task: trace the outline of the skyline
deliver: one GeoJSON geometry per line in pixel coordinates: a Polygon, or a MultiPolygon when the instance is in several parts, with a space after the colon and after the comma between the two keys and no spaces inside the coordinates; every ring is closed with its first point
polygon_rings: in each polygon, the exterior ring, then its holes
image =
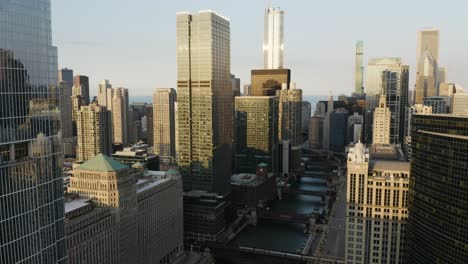
{"type": "MultiPolygon", "coordinates": [[[[58,47],[59,66],[73,69],[75,74],[81,74],[90,76],[91,94],[96,95],[98,83],[103,79],[108,79],[116,87],[126,87],[133,96],[151,95],[156,87],[176,87],[175,13],[183,11],[197,12],[201,10],[210,9],[231,19],[231,72],[241,78],[242,85],[250,82],[250,70],[263,67],[263,46],[264,12],[268,5],[267,1],[249,2],[249,8],[240,10],[246,1],[222,2],[211,0],[194,2],[185,0],[174,3],[142,3],[137,6],[122,0],[113,1],[105,0],[95,3],[88,0],[77,2],[52,0],[53,43],[58,47]]],[[[425,1],[424,7],[419,3],[405,3],[405,9],[401,9],[403,1],[398,0],[383,13],[379,4],[366,0],[340,4],[341,8],[336,8],[337,1],[330,3],[310,3],[306,1],[287,2],[278,0],[271,3],[285,11],[285,67],[292,69],[292,80],[304,89],[304,95],[328,95],[330,90],[335,95],[352,92],[354,88],[355,40],[364,40],[364,64],[367,69],[368,59],[385,56],[401,57],[404,63],[410,65],[410,89],[414,88],[416,72],[417,31],[427,27],[434,27],[440,30],[440,65],[447,68],[447,80],[468,87],[468,77],[464,73],[468,67],[468,62],[463,60],[468,54],[465,48],[468,43],[468,28],[463,26],[463,12],[468,6],[461,1],[452,1],[451,5],[441,5],[434,1],[425,1]],[[303,35],[305,17],[310,18],[310,28],[303,35]],[[324,27],[322,21],[331,21],[324,27]],[[411,10],[421,10],[417,14],[411,10]]]]}

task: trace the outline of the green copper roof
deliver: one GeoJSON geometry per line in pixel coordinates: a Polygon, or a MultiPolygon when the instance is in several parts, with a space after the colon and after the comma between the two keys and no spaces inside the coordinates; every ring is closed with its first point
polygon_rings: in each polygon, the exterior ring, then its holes
{"type": "Polygon", "coordinates": [[[123,169],[128,168],[128,166],[107,156],[103,154],[99,154],[80,165],[77,169],[81,170],[94,171],[107,172],[111,172],[118,171],[123,169]]]}

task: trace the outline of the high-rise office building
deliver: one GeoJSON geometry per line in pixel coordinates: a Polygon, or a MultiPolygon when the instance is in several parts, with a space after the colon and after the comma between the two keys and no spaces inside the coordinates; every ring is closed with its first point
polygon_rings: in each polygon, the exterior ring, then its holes
{"type": "Polygon", "coordinates": [[[155,90],[153,98],[153,131],[154,153],[160,157],[162,162],[169,163],[173,162],[175,157],[175,113],[174,104],[176,100],[176,91],[172,88],[159,88],[155,90]]]}
{"type": "Polygon", "coordinates": [[[354,114],[348,117],[347,128],[347,143],[357,143],[358,141],[362,141],[362,131],[364,120],[363,116],[356,112],[354,114]]]}
{"type": "MultiPolygon", "coordinates": [[[[349,151],[347,165],[347,194],[345,255],[346,263],[403,263],[405,251],[405,236],[406,222],[408,215],[408,195],[410,176],[410,163],[402,159],[394,145],[373,145],[369,151],[360,141],[349,151]]],[[[415,243],[425,244],[421,240],[415,243]]]]}
{"type": "Polygon", "coordinates": [[[101,153],[108,155],[112,154],[112,121],[111,112],[104,107],[94,104],[81,107],[81,110],[77,114],[77,160],[83,162],[101,153]]]}
{"type": "Polygon", "coordinates": [[[329,146],[329,150],[340,153],[344,153],[347,142],[347,124],[349,113],[346,109],[340,108],[335,110],[331,113],[330,120],[329,146]]]}
{"type": "Polygon", "coordinates": [[[288,88],[291,81],[291,69],[263,69],[258,70],[251,70],[251,85],[250,96],[275,96],[277,92],[281,90],[283,84],[286,84],[288,88]]]}
{"type": "Polygon", "coordinates": [[[66,82],[59,82],[59,92],[60,98],[59,103],[59,107],[61,115],[61,130],[62,138],[73,138],[73,131],[72,108],[72,87],[70,83],[66,82]]]}
{"type": "Polygon", "coordinates": [[[263,47],[264,57],[264,69],[279,69],[283,68],[284,52],[284,12],[278,8],[273,8],[269,7],[271,8],[266,9],[265,16],[265,26],[263,47]]]}
{"type": "Polygon", "coordinates": [[[71,69],[65,68],[61,68],[63,69],[58,70],[58,79],[59,83],[64,82],[68,83],[71,87],[73,84],[73,70],[71,69]]]}
{"type": "Polygon", "coordinates": [[[428,28],[418,32],[417,63],[416,86],[414,104],[423,104],[423,98],[437,95],[436,91],[438,83],[437,79],[438,71],[439,43],[439,33],[438,29],[428,28]]]}
{"type": "Polygon", "coordinates": [[[112,98],[112,91],[109,91],[109,89],[112,89],[112,85],[110,84],[109,80],[102,80],[98,85],[98,102],[100,106],[104,106],[108,108],[108,110],[111,110],[112,98]]]}
{"type": "MultiPolygon", "coordinates": [[[[375,108],[379,103],[381,94],[385,93],[387,89],[388,91],[387,105],[392,105],[393,117],[397,117],[401,115],[402,105],[408,104],[408,66],[402,64],[400,58],[395,58],[388,57],[384,58],[380,58],[370,59],[368,64],[366,84],[366,103],[364,140],[367,142],[371,142],[372,138],[373,113],[375,108]]],[[[394,131],[400,131],[400,119],[393,121],[394,127],[394,131]]],[[[399,134],[395,132],[394,137],[395,141],[399,140],[399,134]]]]}
{"type": "Polygon", "coordinates": [[[408,89],[409,85],[409,66],[402,64],[399,70],[384,70],[382,73],[382,92],[386,97],[386,104],[389,109],[391,114],[390,129],[390,143],[395,144],[401,144],[404,137],[404,121],[405,111],[409,104],[408,99],[409,93],[408,89]]]}
{"type": "Polygon", "coordinates": [[[89,78],[88,76],[80,75],[76,75],[73,79],[73,95],[81,95],[83,100],[83,105],[88,105],[90,102],[90,95],[89,88],[90,90],[89,82],[89,78]]]}
{"type": "Polygon", "coordinates": [[[60,114],[56,106],[51,105],[59,95],[50,87],[58,85],[57,70],[57,49],[52,44],[50,1],[12,1],[0,0],[0,262],[5,264],[22,263],[66,263],[66,251],[64,227],[63,185],[60,140],[58,135],[60,128],[60,114]],[[40,101],[49,101],[48,106],[37,111],[32,106],[40,101]]]}
{"type": "Polygon", "coordinates": [[[240,90],[240,78],[236,78],[236,76],[232,74],[231,75],[231,79],[230,77],[231,82],[232,92],[233,92],[233,96],[239,96],[241,95],[240,90]]]}
{"type": "Polygon", "coordinates": [[[68,189],[69,193],[77,193],[81,198],[90,199],[98,206],[103,207],[119,208],[117,221],[119,250],[118,248],[119,263],[137,263],[137,226],[136,222],[137,208],[136,190],[135,181],[136,172],[129,167],[103,154],[98,154],[85,162],[76,168],[70,180],[70,185],[68,189]]]}
{"type": "Polygon", "coordinates": [[[211,11],[201,11],[197,14],[181,13],[177,14],[177,46],[178,76],[177,98],[178,102],[178,139],[179,143],[178,162],[184,181],[184,189],[204,190],[224,195],[228,190],[232,167],[233,117],[233,99],[230,78],[230,24],[229,20],[211,11]]]}
{"type": "Polygon", "coordinates": [[[433,96],[431,97],[425,97],[423,100],[423,105],[432,107],[432,112],[434,113],[441,114],[448,113],[448,109],[447,102],[444,97],[438,96],[433,96]]]}
{"type": "Polygon", "coordinates": [[[323,129],[322,146],[324,150],[329,150],[330,148],[330,136],[331,130],[330,132],[331,126],[331,117],[334,110],[333,98],[334,97],[330,95],[328,99],[327,109],[326,112],[323,123],[323,129]]]}
{"type": "Polygon", "coordinates": [[[274,167],[274,153],[278,139],[278,97],[272,96],[243,96],[235,98],[235,133],[236,137],[235,144],[235,167],[237,173],[247,173],[255,170],[258,164],[262,163],[266,163],[270,169],[274,167]]]}
{"type": "Polygon", "coordinates": [[[147,104],[149,105],[146,105],[145,113],[146,119],[146,135],[145,133],[146,139],[146,143],[151,146],[154,146],[154,136],[153,111],[153,105],[151,104],[147,104]]]}
{"type": "Polygon", "coordinates": [[[354,93],[358,95],[362,95],[364,92],[364,67],[363,62],[364,48],[364,44],[362,40],[358,40],[357,42],[356,40],[355,57],[355,89],[354,93]]]}
{"type": "Polygon", "coordinates": [[[412,153],[409,205],[408,234],[407,263],[412,264],[450,263],[457,264],[467,263],[468,257],[467,243],[468,239],[467,205],[468,189],[468,171],[467,167],[468,161],[468,117],[439,114],[413,114],[411,121],[412,153]]]}
{"type": "Polygon", "coordinates": [[[243,95],[246,96],[251,96],[251,85],[249,84],[245,84],[243,90],[243,95]]]}
{"type": "Polygon", "coordinates": [[[279,93],[279,114],[278,118],[279,122],[278,127],[278,135],[279,139],[289,141],[291,148],[291,153],[292,157],[290,166],[291,172],[297,172],[300,170],[301,150],[301,144],[303,143],[302,132],[302,89],[297,89],[295,83],[291,83],[290,86],[291,89],[287,89],[287,85],[283,83],[283,89],[279,93]]]}
{"type": "Polygon", "coordinates": [[[302,144],[302,89],[297,89],[295,83],[291,83],[291,89],[287,89],[285,84],[283,89],[279,92],[279,118],[278,135],[281,140],[289,140],[292,146],[297,146],[302,144]]]}
{"type": "Polygon", "coordinates": [[[302,132],[303,134],[308,135],[310,123],[310,119],[312,114],[312,108],[310,102],[306,101],[302,101],[302,122],[301,120],[302,132]]]}
{"type": "Polygon", "coordinates": [[[129,104],[128,89],[124,88],[114,88],[112,94],[112,105],[111,109],[107,108],[112,112],[113,134],[113,140],[114,144],[125,145],[132,143],[129,136],[130,124],[131,126],[129,115],[129,104]]]}
{"type": "Polygon", "coordinates": [[[468,94],[460,93],[456,93],[453,97],[452,113],[455,115],[468,115],[468,94]]]}
{"type": "Polygon", "coordinates": [[[373,138],[372,140],[373,144],[390,144],[390,131],[391,115],[390,108],[386,104],[386,100],[383,94],[380,99],[379,106],[375,108],[373,120],[373,138]]]}
{"type": "Polygon", "coordinates": [[[410,160],[412,154],[411,141],[411,120],[413,115],[416,114],[432,114],[432,108],[431,106],[427,106],[420,104],[416,104],[406,109],[405,118],[405,128],[404,126],[405,135],[403,144],[403,150],[408,160],[410,160]]]}

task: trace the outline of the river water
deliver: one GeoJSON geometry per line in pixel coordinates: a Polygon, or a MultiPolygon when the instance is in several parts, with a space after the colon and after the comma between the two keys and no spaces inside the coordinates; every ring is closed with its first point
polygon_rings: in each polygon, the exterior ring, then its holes
{"type": "MultiPolygon", "coordinates": [[[[309,235],[304,232],[305,225],[299,224],[293,224],[281,222],[265,221],[260,221],[256,227],[250,225],[238,235],[234,243],[243,246],[294,253],[303,247],[307,240],[309,235]]],[[[315,212],[323,212],[324,206],[320,197],[301,195],[287,196],[282,200],[278,200],[273,202],[270,207],[272,211],[284,213],[307,214],[315,212]]],[[[327,190],[326,179],[302,177],[298,185],[299,189],[314,191],[327,190]]]]}

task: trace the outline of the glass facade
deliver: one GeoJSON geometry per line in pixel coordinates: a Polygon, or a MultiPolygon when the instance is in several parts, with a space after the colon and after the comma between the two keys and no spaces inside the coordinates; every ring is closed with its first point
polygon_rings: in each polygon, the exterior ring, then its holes
{"type": "Polygon", "coordinates": [[[409,202],[408,237],[408,263],[412,264],[448,263],[458,264],[467,263],[468,257],[468,216],[468,117],[459,117],[448,115],[413,114],[411,119],[412,157],[409,202]]]}
{"type": "Polygon", "coordinates": [[[178,151],[177,156],[180,169],[183,176],[185,190],[204,190],[225,195],[228,191],[232,168],[233,121],[234,103],[230,77],[230,22],[225,18],[210,11],[201,11],[197,14],[181,13],[177,14],[177,56],[178,74],[177,93],[178,151]]]}
{"type": "Polygon", "coordinates": [[[366,83],[366,100],[365,127],[364,136],[367,143],[372,143],[373,119],[374,108],[378,105],[381,93],[386,93],[387,97],[387,104],[390,108],[392,113],[392,136],[391,143],[400,143],[400,134],[404,130],[400,129],[402,120],[396,118],[403,113],[404,114],[402,106],[408,104],[408,86],[409,66],[401,64],[401,58],[386,57],[384,58],[375,58],[369,60],[366,83]]]}
{"type": "Polygon", "coordinates": [[[256,171],[257,165],[261,163],[268,164],[270,171],[274,166],[274,155],[275,147],[278,141],[278,97],[270,96],[243,96],[235,98],[235,125],[236,129],[235,134],[236,136],[235,165],[237,173],[251,173],[256,171]]]}
{"type": "Polygon", "coordinates": [[[28,0],[16,1],[0,0],[0,263],[65,263],[64,212],[62,169],[62,158],[60,140],[60,112],[58,107],[59,97],[57,86],[57,49],[52,45],[50,0],[28,0]]]}

